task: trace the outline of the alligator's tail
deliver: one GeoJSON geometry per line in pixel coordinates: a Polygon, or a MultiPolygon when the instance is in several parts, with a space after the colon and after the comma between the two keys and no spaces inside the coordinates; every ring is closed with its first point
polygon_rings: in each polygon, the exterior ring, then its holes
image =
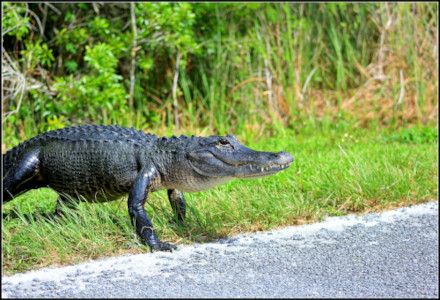
{"type": "Polygon", "coordinates": [[[3,176],[2,180],[3,186],[2,203],[8,202],[20,194],[37,187],[41,186],[37,179],[37,170],[39,163],[39,149],[30,149],[26,146],[26,142],[11,149],[4,154],[2,154],[3,176]]]}
{"type": "Polygon", "coordinates": [[[2,182],[3,192],[2,203],[4,203],[10,201],[13,197],[8,192],[8,188],[10,188],[6,186],[6,180],[8,172],[12,169],[11,159],[10,150],[6,153],[2,154],[2,163],[3,175],[2,182]]]}

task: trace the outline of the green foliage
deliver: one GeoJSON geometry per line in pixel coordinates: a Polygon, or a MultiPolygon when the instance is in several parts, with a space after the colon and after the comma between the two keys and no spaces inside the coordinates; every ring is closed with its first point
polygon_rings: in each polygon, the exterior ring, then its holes
{"type": "Polygon", "coordinates": [[[2,29],[3,27],[2,37],[5,33],[10,36],[14,36],[21,41],[29,32],[29,24],[30,18],[27,13],[27,9],[25,3],[16,3],[2,2],[2,29]]]}
{"type": "Polygon", "coordinates": [[[107,122],[108,114],[125,113],[125,102],[128,97],[127,93],[120,81],[122,77],[116,73],[115,69],[118,62],[117,58],[113,55],[111,46],[103,43],[99,43],[92,47],[86,46],[85,51],[84,59],[90,75],[85,75],[80,78],[75,78],[71,75],[66,77],[58,77],[54,86],[59,92],[56,99],[64,110],[62,114],[70,115],[79,110],[84,111],[83,116],[92,120],[98,123],[107,122]],[[95,118],[97,118],[102,117],[101,121],[95,118]]]}
{"type": "Polygon", "coordinates": [[[403,143],[416,144],[433,143],[438,141],[438,129],[430,127],[414,127],[412,128],[405,128],[401,129],[398,133],[395,133],[389,136],[384,138],[387,141],[395,141],[403,143]]]}
{"type": "Polygon", "coordinates": [[[52,53],[52,49],[48,49],[48,47],[46,43],[41,44],[43,40],[38,40],[32,44],[28,44],[28,47],[24,50],[21,51],[22,56],[23,54],[22,62],[26,64],[28,70],[35,70],[36,65],[40,65],[44,67],[50,67],[55,58],[52,53]]]}
{"type": "MultiPolygon", "coordinates": [[[[2,7],[3,47],[27,82],[26,91],[15,119],[10,118],[4,123],[10,133],[20,131],[33,134],[55,127],[87,123],[115,123],[146,128],[170,126],[179,123],[182,127],[205,128],[218,133],[251,128],[254,124],[270,127],[332,126],[342,119],[351,125],[396,127],[420,123],[428,124],[437,119],[432,112],[437,104],[436,58],[432,50],[438,47],[434,29],[438,27],[436,5],[432,3],[306,3],[205,3],[139,2],[134,4],[134,25],[130,3],[17,3],[3,2],[2,7]],[[32,128],[24,128],[26,122],[32,128]]],[[[6,112],[15,110],[18,100],[8,100],[3,103],[6,112]]]]}
{"type": "Polygon", "coordinates": [[[78,27],[72,30],[67,30],[67,28],[64,28],[57,33],[56,45],[62,45],[66,51],[71,53],[76,54],[79,48],[84,45],[88,38],[90,37],[85,28],[78,27]]]}
{"type": "Polygon", "coordinates": [[[192,5],[188,3],[150,2],[146,3],[139,3],[135,9],[137,18],[136,23],[139,28],[138,32],[140,41],[145,40],[149,47],[153,50],[164,48],[171,54],[175,53],[174,49],[178,49],[182,53],[193,52],[199,48],[195,41],[192,26],[194,22],[195,15],[192,10],[192,5]],[[153,35],[156,37],[152,39],[153,35]]]}

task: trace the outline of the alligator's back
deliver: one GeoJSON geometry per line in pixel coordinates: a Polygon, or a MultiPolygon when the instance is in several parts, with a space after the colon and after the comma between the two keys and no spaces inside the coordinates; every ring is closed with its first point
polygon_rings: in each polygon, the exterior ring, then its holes
{"type": "Polygon", "coordinates": [[[16,146],[3,155],[3,193],[4,201],[8,201],[14,197],[31,189],[48,186],[60,193],[75,196],[79,194],[90,200],[113,200],[127,193],[138,173],[140,166],[141,153],[147,153],[158,137],[130,128],[124,128],[117,126],[85,125],[55,130],[41,134],[16,146]]]}

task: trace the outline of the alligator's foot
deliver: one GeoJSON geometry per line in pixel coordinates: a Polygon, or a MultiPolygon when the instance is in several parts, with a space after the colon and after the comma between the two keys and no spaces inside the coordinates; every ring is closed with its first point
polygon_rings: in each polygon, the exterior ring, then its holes
{"type": "Polygon", "coordinates": [[[185,221],[180,219],[175,220],[177,219],[176,218],[172,218],[170,219],[169,220],[169,224],[173,225],[177,225],[177,226],[181,227],[185,225],[185,221]]]}
{"type": "Polygon", "coordinates": [[[75,210],[79,204],[79,200],[75,200],[69,196],[59,195],[59,196],[57,200],[56,206],[54,214],[54,217],[59,220],[66,219],[66,212],[69,210],[75,210]]]}
{"type": "Polygon", "coordinates": [[[177,246],[167,242],[158,242],[150,245],[151,252],[158,251],[168,251],[173,252],[171,251],[177,249],[177,246]]]}
{"type": "Polygon", "coordinates": [[[65,217],[63,213],[58,211],[55,211],[53,214],[52,219],[55,223],[59,224],[60,223],[64,220],[65,220],[65,217]]]}
{"type": "Polygon", "coordinates": [[[58,206],[57,206],[53,214],[53,220],[58,223],[59,223],[64,220],[66,220],[66,217],[64,211],[58,206]]]}

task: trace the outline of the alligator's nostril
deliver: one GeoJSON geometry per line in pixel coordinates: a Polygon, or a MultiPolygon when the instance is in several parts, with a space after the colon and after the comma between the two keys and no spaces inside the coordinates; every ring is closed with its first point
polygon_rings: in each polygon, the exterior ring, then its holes
{"type": "Polygon", "coordinates": [[[292,155],[288,152],[284,151],[280,151],[282,152],[276,153],[277,157],[277,159],[281,160],[284,163],[291,163],[294,159],[292,155]]]}

